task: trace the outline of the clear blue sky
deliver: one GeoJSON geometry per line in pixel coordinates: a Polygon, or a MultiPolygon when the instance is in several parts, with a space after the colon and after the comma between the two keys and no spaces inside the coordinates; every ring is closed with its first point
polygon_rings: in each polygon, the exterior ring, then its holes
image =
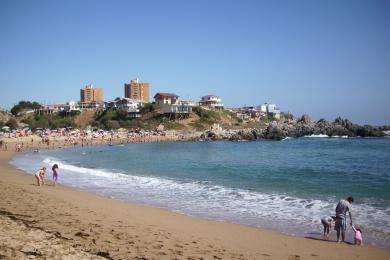
{"type": "Polygon", "coordinates": [[[174,92],[184,99],[198,100],[202,95],[215,94],[220,96],[227,107],[233,107],[271,102],[275,103],[284,111],[289,111],[296,115],[307,113],[316,119],[324,118],[332,120],[339,115],[350,119],[357,123],[390,124],[390,1],[363,0],[311,1],[156,1],[36,1],[0,0],[0,106],[9,108],[20,100],[28,100],[49,103],[79,100],[79,89],[90,83],[105,89],[104,98],[108,100],[123,95],[123,84],[137,77],[150,83],[152,96],[157,92],[174,92]]]}

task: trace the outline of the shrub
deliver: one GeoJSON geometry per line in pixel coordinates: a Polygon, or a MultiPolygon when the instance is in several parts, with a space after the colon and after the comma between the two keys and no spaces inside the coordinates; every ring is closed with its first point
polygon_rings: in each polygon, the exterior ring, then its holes
{"type": "Polygon", "coordinates": [[[204,109],[200,107],[194,107],[193,110],[199,117],[200,118],[199,121],[204,123],[211,124],[216,122],[220,120],[221,118],[220,113],[215,111],[209,111],[204,109]]]}
{"type": "Polygon", "coordinates": [[[6,123],[6,125],[10,127],[12,129],[16,129],[18,126],[18,124],[15,118],[10,118],[6,123]]]}
{"type": "Polygon", "coordinates": [[[149,112],[154,112],[156,109],[156,105],[151,103],[147,103],[143,105],[140,110],[141,114],[145,114],[149,112]]]}
{"type": "Polygon", "coordinates": [[[117,129],[121,127],[119,122],[115,120],[108,120],[107,122],[106,120],[105,127],[107,129],[117,129]]]}

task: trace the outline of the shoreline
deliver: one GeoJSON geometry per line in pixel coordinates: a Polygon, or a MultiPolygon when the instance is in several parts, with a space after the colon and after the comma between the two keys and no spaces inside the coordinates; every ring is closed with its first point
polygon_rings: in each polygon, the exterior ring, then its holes
{"type": "MultiPolygon", "coordinates": [[[[83,253],[92,253],[93,256],[102,255],[112,259],[144,257],[144,259],[298,259],[301,257],[307,259],[349,259],[354,256],[363,259],[385,259],[390,257],[390,251],[386,249],[381,249],[370,246],[358,247],[347,244],[339,244],[310,238],[294,237],[272,231],[249,226],[199,218],[173,212],[168,210],[141,205],[113,199],[85,191],[78,191],[72,188],[61,186],[55,187],[49,186],[39,187],[35,186],[35,180],[31,177],[8,163],[16,153],[1,151],[0,156],[0,168],[2,177],[0,182],[1,194],[6,200],[0,202],[2,222],[4,217],[15,221],[21,225],[28,222],[31,229],[37,228],[46,232],[55,232],[56,238],[71,243],[72,247],[83,253]],[[20,202],[16,206],[15,201],[20,202]]],[[[4,255],[3,249],[0,249],[0,255],[4,255]]]]}

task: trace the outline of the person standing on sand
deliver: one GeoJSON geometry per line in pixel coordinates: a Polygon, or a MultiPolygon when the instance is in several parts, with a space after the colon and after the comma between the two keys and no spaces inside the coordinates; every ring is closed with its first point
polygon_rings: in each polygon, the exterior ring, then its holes
{"type": "Polygon", "coordinates": [[[58,178],[59,176],[58,167],[59,169],[58,164],[54,164],[52,167],[53,176],[53,180],[54,186],[57,186],[58,178]]]}
{"type": "Polygon", "coordinates": [[[42,168],[35,173],[35,176],[37,181],[37,185],[40,186],[44,184],[44,178],[46,167],[44,167],[42,168]]]}
{"type": "Polygon", "coordinates": [[[337,235],[337,241],[338,243],[343,242],[345,242],[346,221],[346,214],[348,211],[350,220],[350,225],[353,225],[352,218],[352,214],[351,212],[352,208],[351,204],[352,204],[354,200],[353,197],[349,197],[345,200],[340,200],[337,205],[335,210],[336,214],[335,231],[336,229],[337,235]],[[340,232],[341,234],[341,241],[340,238],[340,232]]]}

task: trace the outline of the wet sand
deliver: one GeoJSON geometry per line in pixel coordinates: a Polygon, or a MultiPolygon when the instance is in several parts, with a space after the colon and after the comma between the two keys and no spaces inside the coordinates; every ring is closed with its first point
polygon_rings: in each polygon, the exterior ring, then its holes
{"type": "Polygon", "coordinates": [[[240,225],[185,216],[165,210],[120,201],[90,193],[78,191],[67,187],[46,185],[38,188],[34,177],[16,169],[8,163],[15,152],[0,150],[0,259],[26,259],[30,257],[37,259],[193,259],[363,259],[390,259],[390,250],[380,249],[369,246],[360,247],[348,244],[340,244],[309,238],[293,237],[266,230],[240,225]]]}

